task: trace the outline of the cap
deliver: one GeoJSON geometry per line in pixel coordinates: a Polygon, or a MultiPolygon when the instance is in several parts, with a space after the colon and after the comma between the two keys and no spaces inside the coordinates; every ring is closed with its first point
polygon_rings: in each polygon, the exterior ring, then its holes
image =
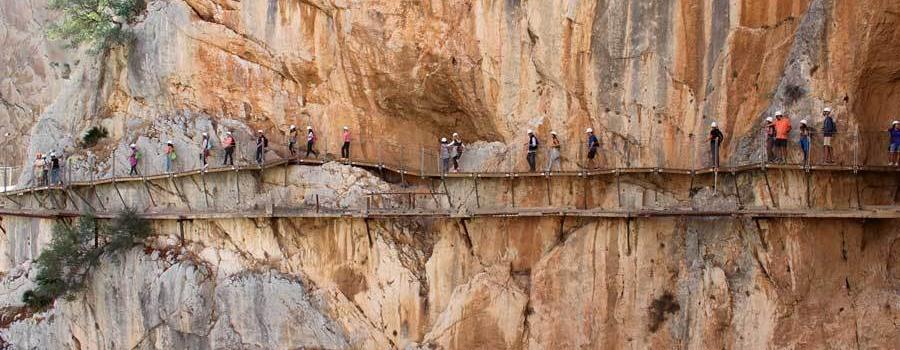
{"type": "Polygon", "coordinates": [[[823,109],[823,112],[829,113],[833,111],[832,110],[830,107],[827,107],[823,109]]]}
{"type": "Polygon", "coordinates": [[[553,131],[551,131],[550,134],[553,135],[557,135],[557,132],[553,131]]]}
{"type": "Polygon", "coordinates": [[[528,129],[527,132],[529,134],[533,134],[533,130],[532,129],[528,129]]]}
{"type": "Polygon", "coordinates": [[[805,126],[807,124],[807,120],[805,119],[804,119],[800,121],[800,124],[804,124],[805,126]]]}
{"type": "Polygon", "coordinates": [[[447,142],[447,139],[445,138],[441,138],[441,142],[447,142]]]}
{"type": "Polygon", "coordinates": [[[775,114],[776,118],[778,116],[783,116],[783,111],[779,111],[781,110],[777,111],[776,110],[775,114]]]}
{"type": "Polygon", "coordinates": [[[296,125],[290,125],[290,129],[296,129],[296,125]]]}
{"type": "Polygon", "coordinates": [[[772,122],[773,120],[773,118],[771,117],[767,117],[764,119],[768,122],[772,122]]]}
{"type": "Polygon", "coordinates": [[[593,129],[592,128],[588,128],[584,131],[587,133],[592,133],[593,131],[593,129]]]}
{"type": "Polygon", "coordinates": [[[716,122],[712,122],[710,125],[711,128],[717,128],[717,124],[716,122]]]}

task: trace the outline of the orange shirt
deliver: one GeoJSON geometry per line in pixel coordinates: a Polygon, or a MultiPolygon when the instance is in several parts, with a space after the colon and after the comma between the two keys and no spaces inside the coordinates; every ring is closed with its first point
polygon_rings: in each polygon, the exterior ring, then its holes
{"type": "Polygon", "coordinates": [[[776,134],[776,139],[787,139],[792,127],[791,126],[791,121],[787,118],[783,118],[775,121],[774,123],[776,134]]]}

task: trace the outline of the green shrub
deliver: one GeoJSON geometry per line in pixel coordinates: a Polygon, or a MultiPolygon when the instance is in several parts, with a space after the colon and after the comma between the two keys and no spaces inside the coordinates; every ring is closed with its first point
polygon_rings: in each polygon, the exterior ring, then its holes
{"type": "Polygon", "coordinates": [[[23,294],[23,302],[32,308],[39,309],[49,306],[58,298],[68,296],[80,289],[92,268],[98,264],[102,255],[107,254],[112,255],[131,248],[137,242],[150,236],[153,233],[148,221],[140,217],[134,209],[126,209],[118,214],[109,225],[104,225],[91,215],[85,215],[79,218],[74,227],[62,222],[56,224],[53,229],[53,237],[50,243],[35,261],[37,272],[34,289],[28,291],[23,294]]]}
{"type": "Polygon", "coordinates": [[[48,4],[50,9],[59,11],[63,14],[56,24],[49,25],[49,34],[51,39],[68,41],[70,46],[76,47],[86,44],[93,45],[92,50],[98,52],[115,45],[127,42],[132,36],[122,28],[146,7],[145,0],[50,0],[48,4]]]}
{"type": "Polygon", "coordinates": [[[89,129],[85,134],[82,139],[82,146],[85,148],[89,148],[94,146],[102,139],[108,137],[108,130],[101,126],[96,126],[89,129]]]}

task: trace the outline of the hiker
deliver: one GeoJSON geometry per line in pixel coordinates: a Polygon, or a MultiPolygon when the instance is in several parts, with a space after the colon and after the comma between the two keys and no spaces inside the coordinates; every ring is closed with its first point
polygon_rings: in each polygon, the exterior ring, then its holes
{"type": "Polygon", "coordinates": [[[890,138],[890,144],[889,148],[891,159],[891,165],[896,166],[900,166],[900,121],[894,120],[889,130],[890,138]]]}
{"type": "Polygon", "coordinates": [[[263,130],[258,130],[257,133],[258,135],[256,143],[256,152],[255,159],[258,165],[262,165],[264,161],[265,153],[268,146],[268,138],[264,135],[263,130]]]}
{"type": "Polygon", "coordinates": [[[317,136],[313,130],[312,126],[307,126],[307,147],[306,158],[310,158],[309,157],[311,153],[318,159],[319,154],[314,148],[314,146],[317,141],[317,136]]]}
{"type": "Polygon", "coordinates": [[[450,149],[451,157],[453,165],[453,172],[458,174],[459,170],[459,160],[464,149],[464,145],[460,138],[458,133],[453,133],[452,138],[450,145],[450,149]]]}
{"type": "Polygon", "coordinates": [[[226,133],[225,139],[222,143],[224,148],[225,154],[224,158],[223,165],[230,165],[234,166],[234,151],[236,146],[236,142],[231,132],[230,131],[226,133]]]}
{"type": "Polygon", "coordinates": [[[351,135],[348,127],[344,125],[343,129],[342,136],[343,143],[341,148],[341,152],[342,158],[346,159],[350,159],[350,149],[351,135]]]}
{"type": "Polygon", "coordinates": [[[595,156],[596,158],[597,151],[599,147],[599,141],[594,132],[592,128],[587,128],[586,132],[588,135],[587,145],[588,151],[587,156],[589,168],[595,168],[594,160],[595,156]]]}
{"type": "Polygon", "coordinates": [[[164,149],[165,169],[166,173],[172,173],[172,166],[177,157],[173,141],[169,140],[166,145],[164,149]]]}
{"type": "Polygon", "coordinates": [[[766,162],[773,162],[775,159],[774,147],[775,143],[775,134],[776,132],[774,124],[774,119],[771,117],[766,117],[765,122],[765,142],[766,158],[766,162]]]}
{"type": "Polygon", "coordinates": [[[441,171],[442,175],[447,173],[449,169],[450,159],[450,146],[448,140],[445,138],[441,138],[440,143],[440,149],[441,171]]]}
{"type": "Polygon", "coordinates": [[[553,165],[556,164],[558,170],[561,171],[560,155],[561,151],[561,145],[556,132],[551,130],[551,146],[549,152],[549,158],[547,170],[548,173],[551,172],[553,165]]]}
{"type": "Polygon", "coordinates": [[[131,152],[128,159],[129,160],[130,170],[129,175],[138,175],[137,168],[141,155],[136,148],[136,144],[132,143],[130,147],[131,152]]]}
{"type": "Polygon", "coordinates": [[[59,158],[55,152],[56,151],[51,151],[50,156],[50,171],[51,185],[57,185],[61,184],[60,173],[60,162],[59,158]]]}
{"type": "Polygon", "coordinates": [[[803,155],[803,165],[808,166],[809,164],[809,159],[810,141],[811,131],[807,124],[808,123],[806,119],[800,120],[800,128],[799,126],[800,134],[799,144],[803,155]]]}
{"type": "Polygon", "coordinates": [[[33,170],[32,174],[34,178],[36,186],[44,186],[46,177],[45,166],[45,162],[42,153],[38,152],[35,159],[33,166],[33,170]]]}
{"type": "Polygon", "coordinates": [[[838,131],[836,124],[832,116],[832,109],[826,107],[823,111],[824,121],[822,130],[824,150],[824,162],[828,164],[834,163],[832,146],[833,138],[838,131]]]}
{"type": "Polygon", "coordinates": [[[289,141],[288,148],[291,155],[293,158],[296,154],[295,149],[298,136],[298,134],[297,129],[295,125],[290,125],[289,134],[289,141]]]}
{"type": "Polygon", "coordinates": [[[529,140],[526,145],[527,151],[527,156],[526,158],[529,165],[530,172],[536,172],[536,155],[539,144],[538,138],[534,135],[533,130],[529,129],[526,131],[529,136],[529,140]]]}
{"type": "Polygon", "coordinates": [[[48,156],[44,153],[42,156],[42,164],[41,175],[42,173],[41,181],[43,186],[48,186],[49,184],[49,174],[50,164],[48,156]]]}
{"type": "Polygon", "coordinates": [[[720,163],[719,160],[719,149],[724,139],[723,133],[719,130],[716,122],[712,122],[710,125],[710,135],[707,140],[710,142],[710,150],[711,164],[713,168],[718,168],[720,163]]]}
{"type": "Polygon", "coordinates": [[[778,111],[775,115],[776,119],[774,123],[775,131],[775,145],[776,161],[780,163],[786,163],[788,137],[792,128],[790,120],[782,111],[778,111]]]}
{"type": "Polygon", "coordinates": [[[208,166],[208,159],[212,146],[211,142],[207,133],[204,132],[202,135],[201,148],[200,159],[202,163],[202,168],[205,170],[208,166]]]}

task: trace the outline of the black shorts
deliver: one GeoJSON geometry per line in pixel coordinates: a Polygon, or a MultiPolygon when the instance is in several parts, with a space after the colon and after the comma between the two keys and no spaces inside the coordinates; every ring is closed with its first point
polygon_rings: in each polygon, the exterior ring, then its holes
{"type": "Polygon", "coordinates": [[[597,153],[595,147],[594,149],[590,149],[588,153],[587,158],[592,160],[593,159],[595,158],[596,154],[597,153]]]}
{"type": "Polygon", "coordinates": [[[787,145],[788,140],[786,139],[776,139],[775,142],[775,146],[782,147],[786,147],[787,145]]]}

